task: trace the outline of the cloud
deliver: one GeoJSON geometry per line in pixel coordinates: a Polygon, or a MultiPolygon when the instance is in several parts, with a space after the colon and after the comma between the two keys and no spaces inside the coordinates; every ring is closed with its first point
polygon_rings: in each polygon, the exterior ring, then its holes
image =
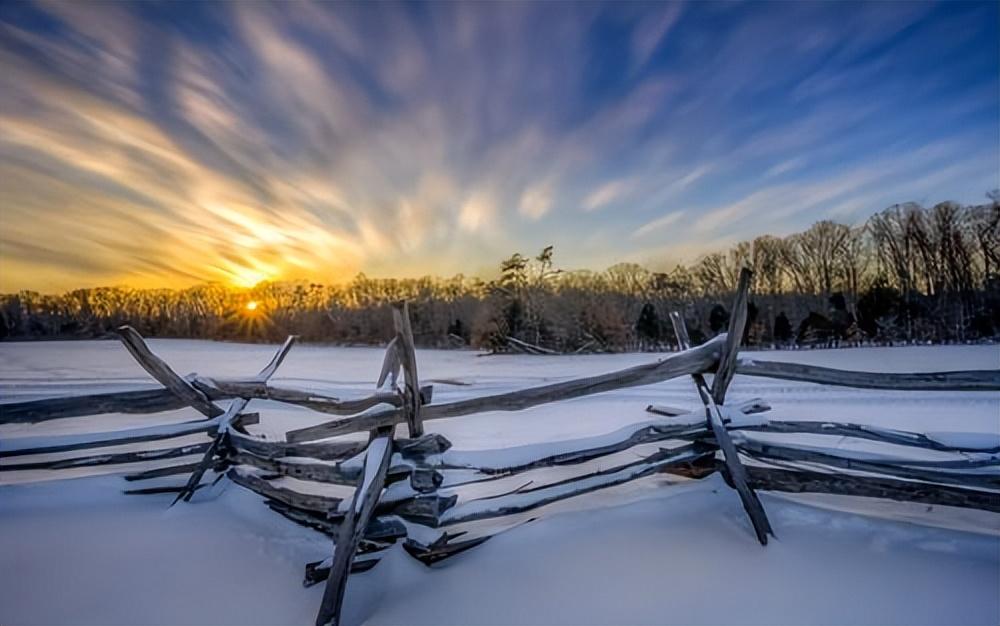
{"type": "Polygon", "coordinates": [[[774,165],[767,170],[764,175],[766,177],[772,177],[781,175],[801,167],[806,163],[805,158],[801,157],[794,157],[794,158],[783,161],[774,165]]]}
{"type": "Polygon", "coordinates": [[[632,234],[632,238],[636,239],[644,237],[652,233],[665,229],[682,219],[686,214],[682,211],[674,211],[645,224],[636,229],[632,234]]]}
{"type": "Polygon", "coordinates": [[[487,228],[492,222],[496,208],[491,198],[481,194],[475,194],[467,199],[463,204],[459,213],[459,224],[463,230],[474,233],[487,228]]]}
{"type": "Polygon", "coordinates": [[[702,234],[732,232],[752,221],[755,232],[766,232],[769,227],[777,232],[786,232],[830,216],[844,217],[866,207],[871,213],[893,203],[906,201],[915,193],[927,191],[934,192],[935,188],[959,179],[962,171],[968,174],[988,170],[991,155],[989,150],[973,154],[965,154],[966,141],[957,138],[934,142],[912,149],[902,158],[896,153],[872,159],[824,176],[776,185],[759,187],[737,200],[706,209],[693,225],[694,232],[702,234]]]}
{"type": "Polygon", "coordinates": [[[659,14],[643,18],[633,33],[631,42],[632,46],[632,61],[633,71],[640,69],[645,65],[680,17],[683,7],[680,2],[661,3],[659,14]]]}
{"type": "Polygon", "coordinates": [[[998,63],[988,44],[996,41],[996,6],[962,5],[950,10],[904,5],[827,6],[713,5],[492,4],[430,5],[416,12],[407,4],[193,4],[182,16],[129,4],[21,3],[0,11],[0,291],[24,288],[51,290],[110,283],[181,286],[208,279],[244,283],[260,278],[342,281],[358,271],[405,275],[489,267],[511,252],[555,243],[561,263],[583,266],[654,254],[653,239],[664,237],[688,254],[761,229],[788,229],[825,215],[858,216],[891,196],[980,200],[996,158],[998,63]],[[601,250],[584,245],[600,233],[601,250]]]}
{"type": "Polygon", "coordinates": [[[582,204],[584,211],[590,212],[595,211],[619,199],[635,187],[635,180],[626,178],[610,181],[602,185],[587,195],[582,204]]]}
{"type": "Polygon", "coordinates": [[[547,183],[540,183],[525,190],[521,197],[518,209],[521,215],[532,221],[536,221],[548,213],[552,205],[552,191],[551,184],[547,183]]]}

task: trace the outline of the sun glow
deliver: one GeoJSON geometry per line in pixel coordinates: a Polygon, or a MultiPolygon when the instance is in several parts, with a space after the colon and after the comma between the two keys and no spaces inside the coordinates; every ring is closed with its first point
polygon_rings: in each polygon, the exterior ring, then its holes
{"type": "Polygon", "coordinates": [[[227,321],[236,328],[241,336],[256,337],[264,337],[273,330],[273,323],[270,318],[265,303],[259,300],[247,299],[241,305],[230,312],[227,321]]]}
{"type": "Polygon", "coordinates": [[[276,278],[276,272],[270,270],[270,268],[259,268],[240,266],[236,266],[228,270],[229,279],[232,284],[237,287],[248,288],[256,286],[257,284],[266,280],[270,280],[276,278]]]}

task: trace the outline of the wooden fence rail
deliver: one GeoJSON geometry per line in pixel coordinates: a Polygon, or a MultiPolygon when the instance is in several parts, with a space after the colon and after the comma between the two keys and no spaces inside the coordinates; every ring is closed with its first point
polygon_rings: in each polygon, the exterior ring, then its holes
{"type": "Polygon", "coordinates": [[[756,491],[833,494],[977,509],[1000,513],[1000,435],[953,441],[927,434],[849,423],[761,418],[771,407],[761,398],[735,405],[724,402],[734,374],[866,389],[982,391],[1000,391],[1000,370],[923,373],[870,373],[737,357],[745,323],[750,274],[742,271],[727,333],[691,348],[680,315],[670,316],[683,349],[657,361],[604,374],[446,402],[433,403],[433,387],[421,386],[406,304],[393,306],[394,330],[373,392],[350,399],[283,387],[269,381],[293,346],[291,337],[255,377],[242,380],[178,374],[130,327],[121,328],[122,344],[164,388],[0,403],[0,424],[26,424],[106,413],[155,413],[189,407],[203,416],[196,421],[57,437],[20,437],[0,439],[0,472],[53,470],[131,464],[126,481],[154,485],[125,490],[133,494],[173,493],[181,501],[224,477],[260,495],[272,511],[335,539],[331,556],[305,566],[305,584],[327,583],[316,624],[339,623],[348,574],[373,568],[383,551],[399,542],[408,554],[428,565],[471,548],[565,500],[662,473],[680,480],[699,480],[718,472],[738,494],[761,545],[774,532],[756,491]],[[505,412],[689,376],[703,405],[697,410],[649,405],[650,419],[602,435],[495,450],[456,451],[445,437],[424,430],[435,420],[486,412],[505,412]],[[247,430],[261,418],[245,409],[261,398],[341,417],[318,425],[290,430],[282,441],[263,439],[247,430]],[[877,452],[850,452],[836,447],[842,438],[867,441],[877,452]],[[340,437],[367,431],[368,441],[340,437]],[[149,461],[175,460],[167,466],[149,467],[149,461]],[[186,475],[183,485],[161,482],[186,475]],[[818,437],[834,442],[828,447],[814,444],[818,437]],[[397,436],[397,425],[405,425],[407,437],[397,436]],[[301,480],[318,487],[303,491],[301,480]]]}
{"type": "MultiPolygon", "coordinates": [[[[736,374],[864,389],[912,391],[1000,391],[1000,370],[981,370],[911,373],[862,372],[791,363],[742,359],[736,362],[736,374]]],[[[187,404],[167,389],[144,390],[0,403],[0,424],[35,423],[51,420],[112,413],[131,414],[155,413],[183,408],[187,404]]],[[[396,394],[383,392],[352,399],[343,399],[316,392],[308,392],[280,387],[251,380],[232,380],[194,376],[189,379],[212,402],[240,397],[251,399],[266,399],[305,407],[320,412],[338,415],[350,415],[384,404],[398,405],[401,401],[396,394]]],[[[482,408],[473,408],[476,403],[434,409],[430,420],[492,410],[519,410],[518,408],[490,407],[489,395],[478,401],[485,403],[482,408]]],[[[709,372],[714,361],[688,357],[692,371],[673,371],[661,378],[652,377],[620,387],[650,384],[693,373],[699,365],[702,372],[709,372]]],[[[712,341],[713,346],[722,342],[724,335],[712,341]]],[[[639,367],[655,370],[656,363],[639,367]]],[[[590,392],[599,393],[613,388],[590,392]]]]}

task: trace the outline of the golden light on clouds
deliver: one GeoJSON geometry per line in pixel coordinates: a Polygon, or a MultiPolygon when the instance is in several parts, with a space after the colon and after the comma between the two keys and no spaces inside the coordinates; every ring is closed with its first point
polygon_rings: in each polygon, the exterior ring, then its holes
{"type": "MultiPolygon", "coordinates": [[[[812,21],[790,12],[757,12],[750,31],[742,21],[708,26],[699,3],[634,5],[622,13],[591,3],[430,4],[422,18],[392,5],[223,3],[194,5],[163,21],[170,8],[146,11],[140,3],[24,2],[0,10],[0,293],[27,289],[48,292],[109,285],[177,288],[213,280],[245,289],[263,281],[304,279],[333,284],[363,271],[371,276],[486,274],[512,253],[554,245],[564,266],[598,269],[622,261],[689,260],[727,240],[799,230],[830,214],[846,220],[906,199],[976,201],[996,184],[996,80],[990,46],[955,37],[924,15],[933,5],[877,3],[844,14],[819,4],[802,4],[812,21]],[[886,54],[851,68],[826,61],[877,43],[886,54]],[[919,85],[902,84],[890,70],[900,61],[918,69],[919,85]],[[759,87],[787,81],[794,104],[756,100],[785,90],[759,87]],[[772,56],[803,38],[818,43],[797,55],[772,56]],[[913,41],[886,46],[881,34],[907,31],[913,41]],[[949,54],[928,51],[924,41],[946,41],[949,54]],[[940,90],[940,96],[912,98],[913,87],[940,90]],[[842,17],[858,27],[831,33],[842,17]],[[983,77],[957,86],[952,76],[983,77]],[[832,93],[826,85],[856,85],[832,93]],[[620,33],[606,42],[595,33],[620,33]]],[[[995,7],[968,5],[961,17],[969,26],[995,23],[995,7]]]]}

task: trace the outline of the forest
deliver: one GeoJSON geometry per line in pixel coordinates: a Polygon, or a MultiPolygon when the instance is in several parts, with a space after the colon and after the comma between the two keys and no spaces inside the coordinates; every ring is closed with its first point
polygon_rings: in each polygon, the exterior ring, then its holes
{"type": "Polygon", "coordinates": [[[353,345],[380,344],[393,335],[390,303],[408,300],[416,344],[422,346],[550,353],[674,350],[676,345],[668,314],[680,310],[696,344],[724,331],[729,318],[727,308],[741,266],[754,270],[746,343],[763,348],[994,341],[1000,336],[1000,192],[993,191],[987,203],[968,207],[949,202],[927,207],[912,203],[891,206],[856,226],[821,220],[805,231],[783,237],[764,235],[667,271],[653,271],[636,264],[619,264],[602,271],[558,269],[552,246],[531,257],[517,252],[501,263],[498,276],[490,280],[458,275],[450,278],[376,279],[360,274],[346,284],[332,285],[298,282],[264,282],[248,290],[212,283],[179,290],[117,287],[79,289],[58,296],[27,291],[0,296],[0,340],[109,338],[120,324],[130,324],[146,336],[244,341],[275,341],[294,333],[306,341],[353,345]]]}

